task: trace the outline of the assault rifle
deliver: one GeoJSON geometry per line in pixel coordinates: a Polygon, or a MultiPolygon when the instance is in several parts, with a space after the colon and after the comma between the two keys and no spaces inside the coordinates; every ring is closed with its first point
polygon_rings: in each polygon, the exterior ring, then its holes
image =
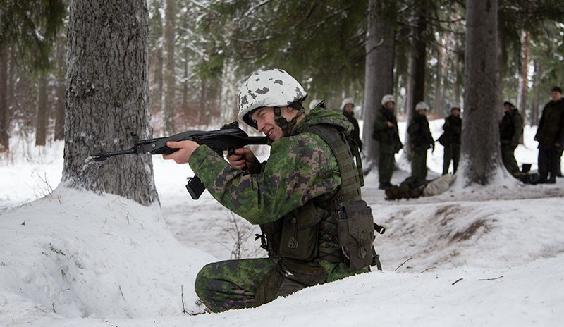
{"type": "MultiPolygon", "coordinates": [[[[249,144],[268,144],[267,137],[249,137],[246,132],[239,128],[237,122],[225,125],[219,130],[206,131],[196,130],[187,131],[167,137],[163,137],[139,141],[130,149],[99,153],[92,155],[89,159],[93,161],[103,161],[111,157],[130,154],[140,155],[141,154],[170,154],[178,150],[166,147],[166,142],[190,140],[202,145],[206,145],[219,154],[223,156],[223,151],[228,151],[228,154],[232,154],[235,149],[243,147],[249,144]]],[[[188,191],[193,199],[198,199],[206,188],[198,177],[195,176],[189,179],[186,187],[188,191]]]]}

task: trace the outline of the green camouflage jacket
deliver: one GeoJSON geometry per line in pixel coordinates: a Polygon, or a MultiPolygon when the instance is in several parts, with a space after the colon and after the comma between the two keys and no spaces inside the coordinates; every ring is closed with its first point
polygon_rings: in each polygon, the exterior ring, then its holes
{"type": "Polygon", "coordinates": [[[284,137],[272,143],[269,159],[261,165],[263,169],[258,173],[250,174],[231,167],[226,160],[204,145],[200,146],[192,155],[189,162],[191,168],[199,177],[212,196],[224,206],[254,224],[263,224],[276,221],[292,211],[304,205],[308,201],[329,192],[334,192],[341,183],[337,162],[328,145],[317,135],[303,131],[309,125],[320,123],[331,123],[340,125],[350,133],[353,127],[340,112],[323,109],[313,109],[296,127],[292,136],[284,137]]]}

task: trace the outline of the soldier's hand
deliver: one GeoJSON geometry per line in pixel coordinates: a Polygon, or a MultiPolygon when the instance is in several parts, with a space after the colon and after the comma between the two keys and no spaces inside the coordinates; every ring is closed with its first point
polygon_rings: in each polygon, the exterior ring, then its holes
{"type": "Polygon", "coordinates": [[[177,151],[171,154],[163,155],[163,158],[167,160],[174,160],[178,164],[184,164],[189,161],[192,154],[199,146],[199,144],[193,141],[185,140],[186,141],[174,142],[172,141],[166,142],[166,146],[172,149],[177,149],[177,151]]]}
{"type": "Polygon", "coordinates": [[[227,158],[229,163],[232,168],[243,170],[252,171],[257,167],[254,167],[258,164],[258,160],[252,151],[248,148],[238,148],[240,149],[235,149],[233,154],[229,155],[227,158]]]}
{"type": "Polygon", "coordinates": [[[393,128],[394,126],[394,124],[388,121],[387,122],[387,127],[389,128],[393,128]]]}

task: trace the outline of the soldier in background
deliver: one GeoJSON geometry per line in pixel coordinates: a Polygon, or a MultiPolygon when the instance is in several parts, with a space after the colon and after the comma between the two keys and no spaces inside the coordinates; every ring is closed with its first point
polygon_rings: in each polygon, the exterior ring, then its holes
{"type": "Polygon", "coordinates": [[[560,165],[560,158],[564,143],[564,101],[561,96],[562,91],[560,87],[556,86],[551,90],[551,101],[546,104],[543,110],[538,126],[537,133],[534,138],[539,144],[538,166],[540,178],[538,183],[555,183],[558,172],[558,165],[560,165]]]}
{"type": "Polygon", "coordinates": [[[341,107],[343,114],[349,121],[353,126],[352,139],[356,144],[361,151],[362,148],[362,142],[360,136],[360,130],[358,122],[354,114],[354,103],[353,98],[345,98],[342,103],[341,107]]]}
{"type": "Polygon", "coordinates": [[[459,106],[453,106],[450,111],[450,115],[446,118],[442,128],[443,128],[443,134],[439,137],[438,141],[444,147],[443,158],[443,170],[442,175],[448,174],[451,160],[453,163],[453,175],[457,172],[460,156],[461,133],[462,121],[460,117],[461,110],[459,106]]]}
{"type": "Polygon", "coordinates": [[[520,142],[523,130],[523,119],[516,107],[510,101],[505,101],[503,105],[504,107],[504,116],[499,124],[499,128],[501,147],[502,161],[505,167],[514,176],[521,171],[520,170],[514,155],[515,150],[520,142]]]}
{"type": "Polygon", "coordinates": [[[404,147],[400,140],[398,129],[397,118],[395,112],[395,101],[392,95],[385,95],[381,101],[382,106],[374,121],[373,139],[379,142],[379,189],[384,190],[392,186],[391,181],[394,168],[394,154],[404,147]]]}
{"type": "Polygon", "coordinates": [[[427,114],[430,107],[424,102],[419,102],[416,106],[416,111],[407,129],[410,139],[412,153],[411,168],[412,169],[411,176],[418,183],[422,184],[426,182],[427,172],[427,150],[432,147],[434,152],[434,140],[432,137],[429,127],[429,123],[427,119],[427,114]]]}

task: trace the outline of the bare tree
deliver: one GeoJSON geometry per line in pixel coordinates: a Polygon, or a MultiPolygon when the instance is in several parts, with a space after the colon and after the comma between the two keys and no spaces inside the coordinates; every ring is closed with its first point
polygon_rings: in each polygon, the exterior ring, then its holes
{"type": "Polygon", "coordinates": [[[393,86],[394,80],[393,76],[394,58],[394,17],[390,17],[389,13],[394,11],[391,7],[395,6],[395,2],[391,2],[384,0],[370,0],[369,3],[367,24],[366,53],[363,118],[364,122],[363,133],[363,138],[364,150],[368,162],[378,163],[378,153],[377,144],[372,138],[374,120],[379,113],[380,103],[382,96],[393,93],[393,86]]]}
{"type": "Polygon", "coordinates": [[[165,27],[164,38],[166,54],[164,78],[165,84],[164,107],[164,115],[165,131],[170,134],[175,132],[174,119],[175,119],[176,93],[175,54],[175,48],[176,8],[176,0],[166,0],[165,17],[165,27]]]}
{"type": "MultiPolygon", "coordinates": [[[[427,13],[429,2],[428,0],[417,0],[413,9],[413,15],[411,21],[411,46],[408,63],[408,77],[406,95],[406,106],[407,122],[409,123],[415,112],[415,107],[417,103],[424,100],[425,94],[426,60],[427,62],[427,43],[426,39],[427,21],[427,13]]],[[[404,149],[407,158],[411,159],[411,151],[409,135],[406,131],[406,145],[404,149]]]]}
{"type": "Polygon", "coordinates": [[[466,37],[465,66],[465,104],[463,124],[462,149],[465,164],[463,173],[468,183],[475,183],[485,185],[490,183],[500,162],[498,147],[499,134],[497,126],[499,101],[498,96],[498,61],[497,54],[498,4],[497,0],[466,0],[466,37]]]}
{"type": "Polygon", "coordinates": [[[122,1],[118,0],[76,0],[71,2],[69,18],[68,41],[69,47],[66,102],[65,140],[63,182],[66,186],[116,194],[133,199],[143,204],[148,204],[158,201],[150,156],[128,156],[109,159],[102,164],[87,162],[87,158],[93,153],[116,148],[129,148],[134,140],[149,137],[147,62],[148,14],[145,0],[122,1]]]}
{"type": "Polygon", "coordinates": [[[38,85],[38,96],[36,116],[36,121],[35,128],[36,126],[35,146],[44,146],[46,143],[47,133],[47,129],[49,113],[48,92],[48,73],[45,71],[41,72],[37,83],[38,85]]]}
{"type": "Polygon", "coordinates": [[[9,151],[9,144],[8,127],[9,123],[8,114],[8,103],[7,99],[8,93],[8,87],[7,83],[8,79],[8,52],[6,47],[0,44],[0,152],[9,151]]]}
{"type": "Polygon", "coordinates": [[[65,81],[66,66],[65,57],[66,36],[61,33],[57,39],[55,54],[56,58],[56,87],[55,94],[56,92],[55,107],[55,127],[54,140],[64,140],[64,124],[65,92],[66,88],[65,81]]]}

